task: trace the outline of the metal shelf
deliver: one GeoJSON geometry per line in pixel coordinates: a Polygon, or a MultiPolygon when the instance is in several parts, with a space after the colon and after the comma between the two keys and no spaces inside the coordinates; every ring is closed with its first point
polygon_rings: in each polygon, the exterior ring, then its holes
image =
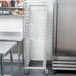
{"type": "MultiPolygon", "coordinates": [[[[46,26],[47,26],[47,6],[45,2],[45,4],[41,2],[42,3],[37,2],[33,2],[29,3],[31,2],[26,2],[24,5],[25,8],[24,11],[25,9],[24,14],[24,25],[23,30],[24,28],[23,32],[24,42],[23,40],[24,44],[24,53],[25,65],[25,69],[24,67],[25,71],[25,74],[27,74],[27,72],[31,69],[42,69],[46,72],[44,73],[48,73],[48,71],[46,67],[46,60],[47,62],[46,57],[46,44],[45,46],[44,50],[45,49],[43,54],[45,55],[43,55],[42,66],[38,67],[38,66],[33,67],[35,66],[30,67],[32,66],[29,66],[31,59],[31,50],[32,52],[31,47],[31,43],[30,45],[31,41],[30,38],[31,30],[30,29],[32,25],[31,24],[31,18],[33,17],[33,13],[31,17],[31,10],[32,12],[31,6],[37,7],[35,6],[39,7],[43,8],[42,7],[44,8],[40,11],[39,12],[43,11],[44,15],[42,16],[43,18],[41,19],[45,19],[41,21],[43,21],[46,22],[42,24],[46,26]],[[26,45],[26,46],[25,47],[25,45],[26,45]]],[[[45,41],[46,41],[46,35],[45,37],[45,41]]],[[[34,20],[34,22],[35,22],[35,21],[34,20]]],[[[46,43],[47,42],[45,42],[45,43],[46,43]]]]}
{"type": "Polygon", "coordinates": [[[0,15],[1,16],[7,16],[5,17],[9,16],[13,16],[14,17],[15,16],[20,17],[24,17],[24,15],[0,15]]]}
{"type": "Polygon", "coordinates": [[[22,7],[0,7],[0,9],[25,9],[22,7]]]}

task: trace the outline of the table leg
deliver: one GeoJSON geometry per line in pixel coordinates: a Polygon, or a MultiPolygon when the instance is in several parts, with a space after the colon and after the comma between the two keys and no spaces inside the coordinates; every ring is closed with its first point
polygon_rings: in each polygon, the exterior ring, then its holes
{"type": "Polygon", "coordinates": [[[1,76],[4,76],[4,68],[3,65],[4,67],[3,62],[3,56],[1,56],[1,76]]]}
{"type": "Polygon", "coordinates": [[[18,54],[18,62],[19,72],[20,70],[20,44],[21,43],[17,42],[18,54]]]}
{"type": "Polygon", "coordinates": [[[22,56],[23,66],[24,64],[24,50],[23,47],[24,49],[23,44],[23,40],[22,43],[22,56]]]}
{"type": "Polygon", "coordinates": [[[10,72],[11,76],[15,76],[13,74],[13,55],[11,50],[10,53],[10,72]]]}

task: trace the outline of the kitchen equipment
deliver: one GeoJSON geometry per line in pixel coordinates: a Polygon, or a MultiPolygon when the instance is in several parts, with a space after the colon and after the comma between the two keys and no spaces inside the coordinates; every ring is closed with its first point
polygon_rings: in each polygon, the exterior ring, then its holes
{"type": "Polygon", "coordinates": [[[54,14],[53,18],[54,16],[53,20],[54,19],[53,23],[54,21],[53,28],[53,57],[54,55],[52,63],[52,69],[53,71],[60,70],[76,70],[76,0],[55,0],[54,5],[54,14]]]}

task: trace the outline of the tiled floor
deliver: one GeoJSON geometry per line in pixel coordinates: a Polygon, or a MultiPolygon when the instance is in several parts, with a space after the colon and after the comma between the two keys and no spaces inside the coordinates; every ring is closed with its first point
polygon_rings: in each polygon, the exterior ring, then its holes
{"type": "Polygon", "coordinates": [[[29,74],[27,75],[24,74],[24,71],[18,72],[14,75],[17,76],[76,76],[76,72],[60,72],[60,71],[55,74],[54,73],[53,75],[51,70],[50,73],[48,75],[44,74],[42,70],[30,70],[29,74]]]}
{"type": "MultiPolygon", "coordinates": [[[[21,71],[18,70],[18,65],[16,64],[15,63],[13,68],[14,70],[14,76],[76,76],[76,72],[66,71],[59,71],[55,74],[52,74],[51,68],[47,68],[49,69],[49,74],[47,75],[43,73],[43,70],[30,70],[28,75],[25,75],[24,70],[24,68],[21,64],[21,71]]],[[[8,76],[8,74],[10,73],[10,69],[9,65],[11,64],[5,64],[4,69],[6,71],[4,71],[6,75],[7,76],[8,76]]]]}
{"type": "MultiPolygon", "coordinates": [[[[10,64],[4,63],[4,73],[5,75],[3,76],[8,76],[9,75],[10,76],[10,64]]],[[[13,67],[14,74],[20,71],[18,69],[18,64],[14,64],[13,67]]],[[[21,65],[21,71],[23,69],[23,65],[21,65]]],[[[0,67],[0,69],[1,69],[1,68],[0,67]]],[[[1,71],[0,70],[0,72],[1,72],[1,71]]]]}

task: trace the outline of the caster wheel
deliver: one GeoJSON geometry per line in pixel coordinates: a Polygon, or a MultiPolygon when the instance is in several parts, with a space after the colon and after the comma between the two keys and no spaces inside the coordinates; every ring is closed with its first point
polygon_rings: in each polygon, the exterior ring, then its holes
{"type": "Polygon", "coordinates": [[[46,75],[48,75],[48,70],[47,69],[42,72],[46,75]]]}
{"type": "Polygon", "coordinates": [[[24,73],[26,75],[28,75],[29,74],[29,70],[25,70],[24,73]]]}
{"type": "Polygon", "coordinates": [[[56,74],[56,70],[53,70],[53,74],[56,74]]]}

